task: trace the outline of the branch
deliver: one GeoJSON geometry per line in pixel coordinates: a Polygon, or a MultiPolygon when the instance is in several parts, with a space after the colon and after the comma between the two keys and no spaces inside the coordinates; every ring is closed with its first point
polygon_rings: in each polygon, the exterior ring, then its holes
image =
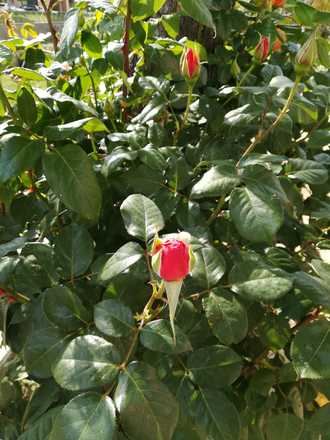
{"type": "Polygon", "coordinates": [[[294,85],[291,90],[287,100],[285,104],[275,120],[267,129],[263,130],[261,129],[254,139],[242,155],[238,162],[236,166],[239,166],[240,162],[255,149],[258,144],[266,139],[273,130],[281,121],[288,111],[298,88],[300,79],[299,76],[296,80],[294,85]]]}
{"type": "Polygon", "coordinates": [[[40,2],[43,8],[47,21],[49,29],[51,34],[54,51],[55,52],[57,52],[58,48],[59,39],[57,35],[57,31],[52,21],[52,9],[55,4],[56,3],[51,0],[50,1],[48,7],[47,6],[45,2],[45,0],[40,0],[40,2]]]}
{"type": "MultiPolygon", "coordinates": [[[[127,79],[130,75],[129,53],[129,35],[131,24],[131,5],[130,0],[127,0],[127,10],[125,20],[124,42],[123,47],[123,54],[124,58],[123,65],[123,69],[127,77],[127,79]]],[[[127,86],[126,86],[124,82],[123,87],[123,96],[126,98],[128,94],[127,86]]]]}

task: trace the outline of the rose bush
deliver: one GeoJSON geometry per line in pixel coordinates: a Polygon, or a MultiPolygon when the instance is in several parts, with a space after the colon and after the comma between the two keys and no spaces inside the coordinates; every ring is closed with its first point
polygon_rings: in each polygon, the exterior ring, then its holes
{"type": "Polygon", "coordinates": [[[330,393],[330,334],[329,145],[330,66],[329,37],[330,14],[325,0],[302,1],[178,0],[170,12],[162,13],[166,0],[126,1],[81,0],[67,13],[61,37],[37,34],[31,25],[17,30],[8,15],[4,19],[9,38],[0,42],[0,321],[2,344],[0,363],[0,439],[11,440],[124,440],[325,440],[329,439],[330,393]],[[185,35],[195,29],[194,42],[185,35]]]}

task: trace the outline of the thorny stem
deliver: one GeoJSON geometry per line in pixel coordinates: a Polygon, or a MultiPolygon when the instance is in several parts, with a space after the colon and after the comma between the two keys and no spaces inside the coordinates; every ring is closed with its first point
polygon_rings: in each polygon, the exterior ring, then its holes
{"type": "Polygon", "coordinates": [[[275,120],[267,129],[263,130],[261,129],[247,148],[239,160],[236,165],[238,167],[243,158],[244,158],[252,152],[253,152],[257,145],[268,137],[268,136],[272,131],[281,121],[288,111],[295,95],[299,85],[300,77],[297,77],[294,85],[291,90],[287,100],[285,104],[275,120]]]}
{"type": "MultiPolygon", "coordinates": [[[[127,8],[125,20],[125,25],[123,51],[123,55],[124,59],[123,64],[123,68],[127,78],[130,76],[129,52],[129,35],[131,24],[131,0],[127,0],[127,8]]],[[[123,83],[123,94],[124,98],[126,98],[128,94],[128,92],[127,87],[125,83],[123,83]]],[[[126,117],[126,112],[125,115],[126,117]]]]}
{"type": "MultiPolygon", "coordinates": [[[[235,92],[238,92],[240,87],[244,84],[247,78],[251,73],[254,69],[256,65],[255,63],[252,63],[248,70],[245,73],[237,85],[235,89],[235,92]]],[[[237,95],[232,95],[226,100],[222,106],[224,107],[237,95]]]]}
{"type": "Polygon", "coordinates": [[[217,218],[223,207],[225,202],[225,196],[222,196],[219,200],[216,208],[212,213],[208,219],[207,222],[207,226],[208,226],[217,218]]]}
{"type": "Polygon", "coordinates": [[[186,126],[189,114],[189,110],[192,100],[192,93],[193,89],[192,85],[189,84],[188,87],[188,94],[186,107],[182,123],[180,130],[181,130],[186,126]]]}
{"type": "Polygon", "coordinates": [[[136,329],[132,340],[124,360],[118,369],[125,369],[135,348],[138,338],[140,332],[144,326],[152,317],[152,307],[155,301],[161,298],[165,290],[165,286],[163,281],[158,288],[159,289],[153,288],[153,292],[146,305],[145,306],[143,311],[141,315],[142,318],[139,325],[136,329]]]}

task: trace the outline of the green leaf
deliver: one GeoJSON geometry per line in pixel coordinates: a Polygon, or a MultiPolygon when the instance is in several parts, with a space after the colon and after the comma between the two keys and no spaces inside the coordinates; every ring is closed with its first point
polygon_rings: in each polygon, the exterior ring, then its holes
{"type": "Polygon", "coordinates": [[[37,109],[35,101],[30,91],[26,87],[22,87],[19,91],[17,95],[17,109],[19,114],[23,121],[29,126],[33,125],[37,118],[37,109]]]}
{"type": "Polygon", "coordinates": [[[330,264],[318,259],[314,259],[311,261],[311,265],[313,269],[322,280],[326,282],[329,287],[330,283],[330,264]]]}
{"type": "Polygon", "coordinates": [[[289,159],[287,167],[287,173],[289,178],[296,179],[303,182],[314,185],[324,184],[328,179],[328,172],[326,168],[320,163],[315,161],[303,159],[296,158],[294,159],[289,159]]]}
{"type": "Polygon", "coordinates": [[[93,241],[88,231],[84,226],[76,224],[72,224],[67,226],[61,230],[59,235],[55,239],[55,253],[58,264],[63,270],[63,276],[71,279],[86,272],[93,259],[94,249],[93,241]]]}
{"type": "Polygon", "coordinates": [[[132,362],[125,371],[122,372],[119,381],[115,394],[115,403],[119,413],[121,424],[126,434],[133,440],[171,440],[178,421],[179,413],[179,408],[175,399],[164,384],[160,382],[154,369],[148,365],[140,362],[132,362]]]}
{"type": "Polygon", "coordinates": [[[233,287],[241,296],[253,301],[259,301],[267,303],[275,301],[285,295],[291,290],[293,283],[289,278],[285,276],[285,272],[272,270],[264,268],[257,268],[251,271],[246,281],[236,283],[233,287]]]}
{"type": "Polygon", "coordinates": [[[175,326],[176,341],[174,341],[170,324],[167,320],[159,319],[160,320],[153,321],[147,324],[140,333],[140,340],[142,345],[152,351],[157,351],[168,354],[176,354],[186,352],[192,350],[192,347],[187,337],[179,327],[175,326]]]}
{"type": "Polygon", "coordinates": [[[28,372],[39,378],[46,378],[51,377],[52,373],[51,372],[52,365],[65,349],[71,338],[71,335],[64,334],[63,330],[56,328],[49,323],[49,326],[41,329],[37,329],[30,334],[26,341],[24,348],[24,362],[28,372]]]}
{"type": "Polygon", "coordinates": [[[310,432],[322,434],[322,433],[329,432],[330,428],[330,405],[328,404],[316,410],[306,424],[306,429],[310,432]]]}
{"type": "Polygon", "coordinates": [[[76,35],[78,31],[80,10],[73,8],[66,12],[64,19],[64,24],[62,29],[61,36],[59,44],[61,50],[65,53],[70,49],[75,39],[76,35]]]}
{"type": "Polygon", "coordinates": [[[208,289],[216,285],[220,280],[224,274],[226,269],[226,265],[225,261],[220,252],[211,246],[205,246],[199,250],[195,252],[196,260],[192,274],[192,277],[195,278],[200,285],[208,289]]]}
{"type": "MultiPolygon", "coordinates": [[[[202,439],[230,440],[237,440],[240,436],[240,417],[234,405],[229,400],[223,392],[212,389],[206,389],[200,388],[195,393],[194,397],[191,401],[190,405],[192,414],[195,421],[198,426],[202,431],[201,436],[202,439]]],[[[212,383],[214,380],[213,376],[212,383]]]]}
{"type": "Polygon", "coordinates": [[[91,335],[86,335],[78,337],[71,341],[53,367],[53,374],[56,381],[62,388],[74,391],[85,390],[92,388],[111,384],[119,372],[118,365],[120,361],[120,357],[118,352],[114,345],[97,336],[91,335]]]}
{"type": "Polygon", "coordinates": [[[131,235],[145,241],[146,242],[164,227],[164,220],[161,212],[152,200],[140,194],[133,194],[125,199],[120,208],[123,219],[127,232],[131,235]]]}
{"type": "Polygon", "coordinates": [[[63,408],[63,406],[58,406],[47,411],[47,413],[42,416],[25,432],[20,436],[19,436],[18,440],[49,440],[52,429],[55,421],[58,415],[63,408]]]}
{"type": "Polygon", "coordinates": [[[221,345],[213,345],[215,346],[203,347],[193,352],[188,358],[187,367],[190,371],[193,381],[202,387],[211,388],[220,388],[231,384],[240,376],[241,368],[241,358],[231,348],[221,345]],[[216,376],[217,380],[213,381],[216,376]]]}
{"type": "Polygon", "coordinates": [[[219,340],[222,343],[226,345],[236,344],[246,337],[248,329],[248,320],[246,311],[242,304],[230,293],[222,289],[218,289],[210,293],[208,297],[203,299],[203,306],[209,323],[213,333],[219,340]]]}
{"type": "Polygon", "coordinates": [[[215,197],[225,195],[228,193],[240,183],[240,178],[238,177],[237,170],[233,161],[227,161],[219,162],[219,164],[213,167],[203,175],[201,179],[193,186],[191,193],[191,199],[198,199],[206,197],[215,197]]]}
{"type": "Polygon", "coordinates": [[[84,50],[91,58],[98,58],[102,56],[102,46],[98,38],[92,33],[85,30],[84,29],[81,33],[81,43],[84,50]]]}
{"type": "Polygon", "coordinates": [[[45,154],[43,160],[43,167],[48,182],[51,188],[67,207],[78,213],[84,218],[94,221],[98,219],[100,212],[102,195],[91,164],[90,160],[85,152],[78,145],[71,144],[57,148],[45,154]]]}
{"type": "Polygon", "coordinates": [[[330,379],[330,323],[326,320],[319,320],[303,327],[299,330],[292,343],[291,348],[291,356],[294,367],[301,379],[330,379]]]}
{"type": "Polygon", "coordinates": [[[49,140],[57,141],[58,140],[65,140],[70,138],[74,138],[81,133],[82,129],[88,133],[103,132],[108,132],[107,128],[102,121],[94,117],[90,117],[81,119],[68,123],[60,125],[52,126],[47,126],[44,131],[45,134],[49,140]]]}
{"type": "Polygon", "coordinates": [[[313,7],[300,1],[297,1],[294,10],[296,20],[299,24],[308,26],[312,27],[316,24],[325,24],[330,25],[330,13],[326,12],[320,11],[313,7]]]}
{"type": "Polygon", "coordinates": [[[46,291],[43,297],[43,309],[48,319],[55,325],[66,331],[71,331],[77,329],[85,324],[90,319],[90,315],[81,302],[78,296],[74,294],[71,290],[63,286],[57,286],[46,290],[46,291]]]}
{"type": "Polygon", "coordinates": [[[91,440],[97,434],[97,440],[109,440],[114,438],[116,430],[115,408],[112,399],[104,395],[92,392],[88,392],[74,397],[63,409],[56,419],[53,429],[50,436],[49,440],[91,440]]]}
{"type": "Polygon", "coordinates": [[[209,10],[204,1],[205,0],[180,0],[179,2],[185,14],[191,17],[199,23],[203,25],[213,29],[215,32],[215,24],[213,20],[212,15],[209,10]]]}
{"type": "Polygon", "coordinates": [[[330,307],[330,293],[329,284],[318,278],[301,271],[294,274],[294,285],[300,290],[303,295],[309,299],[316,305],[322,305],[326,307],[330,307]]]}
{"type": "Polygon", "coordinates": [[[43,143],[15,134],[8,134],[1,137],[0,142],[1,151],[0,156],[0,182],[5,182],[10,178],[18,175],[25,170],[33,169],[36,163],[41,156],[44,147],[43,143]]]}
{"type": "Polygon", "coordinates": [[[132,266],[144,256],[144,252],[141,246],[137,243],[133,242],[129,242],[124,245],[116,251],[114,255],[108,259],[103,268],[98,278],[103,282],[107,282],[111,280],[111,279],[125,271],[132,266]]]}
{"type": "Polygon", "coordinates": [[[278,440],[285,439],[296,440],[300,439],[302,432],[304,428],[304,421],[298,417],[293,414],[285,413],[287,414],[282,414],[272,415],[267,419],[266,426],[266,430],[267,440],[278,440]]]}
{"type": "Polygon", "coordinates": [[[132,312],[129,308],[118,301],[110,299],[100,302],[94,306],[94,316],[95,324],[98,329],[105,334],[109,336],[118,337],[124,337],[130,334],[134,327],[134,321],[132,312]]]}
{"type": "Polygon", "coordinates": [[[152,16],[158,12],[164,4],[166,0],[132,0],[131,4],[132,14],[133,20],[136,21],[144,19],[144,18],[152,16]]]}
{"type": "Polygon", "coordinates": [[[46,82],[46,78],[42,75],[34,70],[22,67],[16,67],[10,70],[10,71],[12,75],[15,75],[19,77],[28,81],[41,81],[46,82]]]}
{"type": "Polygon", "coordinates": [[[283,222],[283,211],[280,203],[277,198],[271,198],[267,192],[256,192],[246,187],[242,188],[237,188],[232,192],[230,202],[230,211],[234,224],[241,235],[247,240],[255,242],[271,242],[283,222]]]}

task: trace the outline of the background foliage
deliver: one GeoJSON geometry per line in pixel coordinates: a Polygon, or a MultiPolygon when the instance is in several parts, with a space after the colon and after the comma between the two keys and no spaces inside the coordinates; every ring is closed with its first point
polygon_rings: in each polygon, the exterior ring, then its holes
{"type": "Polygon", "coordinates": [[[47,39],[26,26],[21,35],[8,23],[11,38],[0,42],[0,147],[0,287],[13,298],[1,300],[1,322],[8,350],[0,363],[0,437],[6,440],[91,440],[128,439],[135,440],[273,440],[282,439],[325,440],[330,438],[330,325],[327,314],[330,306],[329,170],[329,117],[330,89],[328,29],[330,13],[296,0],[288,0],[285,9],[270,9],[249,0],[181,0],[169,11],[164,0],[125,1],[81,0],[67,14],[56,54],[47,39]],[[151,295],[154,277],[147,257],[153,235],[179,231],[190,231],[198,261],[191,276],[185,280],[176,318],[177,345],[173,345],[166,301],[155,301],[149,321],[139,325],[139,316],[151,295]],[[284,105],[295,80],[294,58],[299,48],[317,28],[318,59],[312,70],[298,82],[289,113],[246,154],[252,138],[269,128],[284,105]],[[203,62],[201,77],[195,87],[186,125],[182,123],[187,97],[187,86],[179,72],[179,58],[193,31],[203,62]],[[273,50],[265,63],[252,66],[253,50],[261,35],[270,36],[272,46],[279,34],[283,30],[280,51],[273,50]]]}

